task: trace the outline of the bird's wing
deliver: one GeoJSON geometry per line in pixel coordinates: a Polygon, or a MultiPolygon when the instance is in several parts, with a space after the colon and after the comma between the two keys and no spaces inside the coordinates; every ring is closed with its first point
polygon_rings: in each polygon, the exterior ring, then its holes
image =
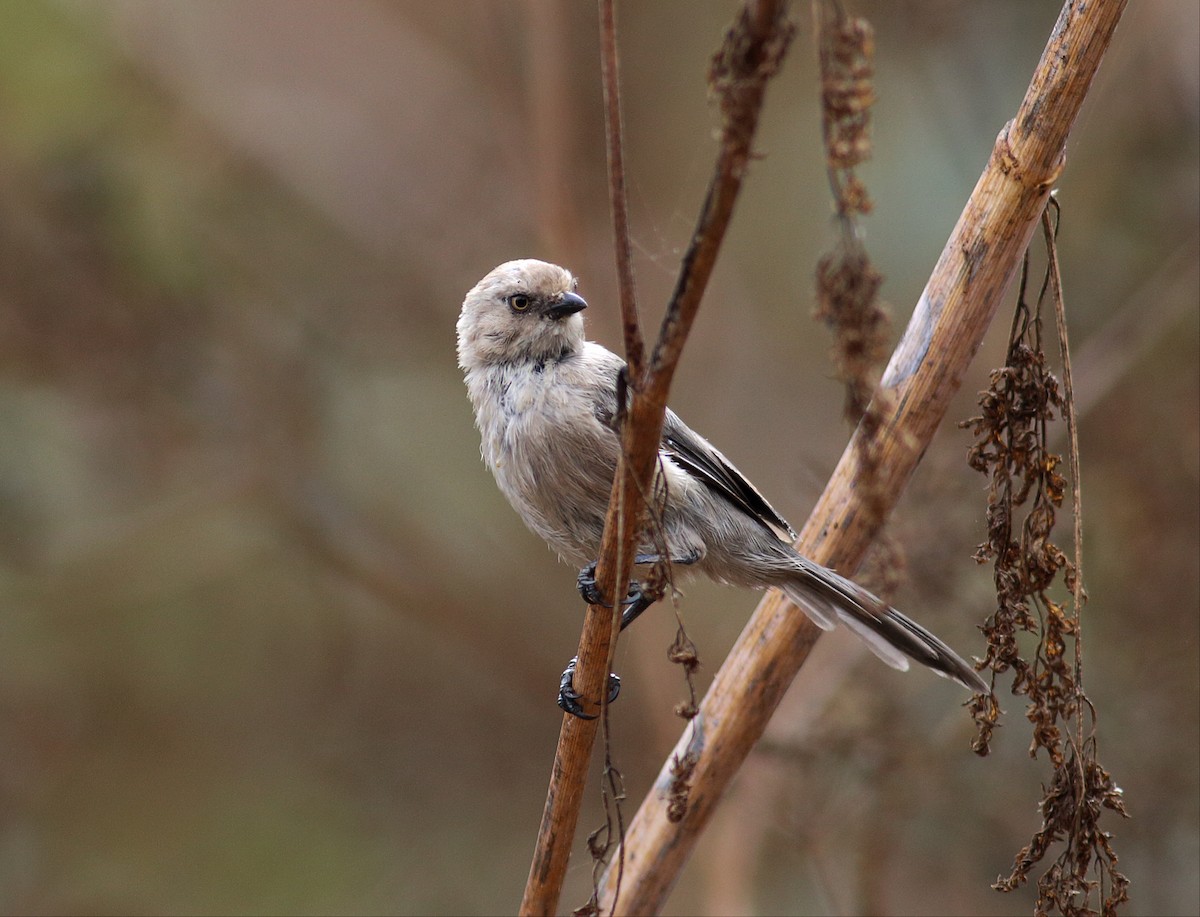
{"type": "Polygon", "coordinates": [[[664,423],[661,449],[663,453],[698,480],[764,525],[781,539],[790,540],[796,538],[796,533],[784,518],[769,504],[765,498],[727,458],[704,439],[693,431],[672,411],[668,408],[664,423]]]}
{"type": "MultiPolygon", "coordinates": [[[[785,519],[770,505],[766,499],[727,458],[702,437],[690,429],[669,407],[665,415],[660,452],[697,480],[757,521],[782,540],[788,541],[796,539],[796,533],[785,519]]],[[[618,377],[624,362],[614,357],[612,369],[613,385],[596,393],[595,417],[619,436],[616,423],[618,377]]]]}

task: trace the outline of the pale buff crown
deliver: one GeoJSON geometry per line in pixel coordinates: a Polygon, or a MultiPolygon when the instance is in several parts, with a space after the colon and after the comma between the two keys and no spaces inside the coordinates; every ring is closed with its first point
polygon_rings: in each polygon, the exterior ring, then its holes
{"type": "Polygon", "coordinates": [[[491,364],[552,359],[577,351],[582,345],[584,338],[582,315],[575,314],[556,320],[547,318],[547,311],[562,301],[565,294],[575,292],[576,280],[569,271],[559,266],[535,259],[521,259],[503,263],[491,271],[471,289],[465,298],[457,325],[459,365],[467,371],[491,364]],[[529,297],[529,306],[519,314],[511,308],[511,297],[519,294],[529,297]]]}

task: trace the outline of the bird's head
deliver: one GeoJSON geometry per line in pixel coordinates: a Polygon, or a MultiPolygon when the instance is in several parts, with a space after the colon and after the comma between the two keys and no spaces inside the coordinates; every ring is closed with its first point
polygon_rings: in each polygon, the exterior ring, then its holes
{"type": "Polygon", "coordinates": [[[533,259],[508,261],[489,272],[466,296],[457,325],[459,364],[466,370],[489,364],[560,359],[578,350],[584,341],[583,318],[578,313],[588,305],[575,291],[576,281],[569,271],[556,265],[533,259]]]}

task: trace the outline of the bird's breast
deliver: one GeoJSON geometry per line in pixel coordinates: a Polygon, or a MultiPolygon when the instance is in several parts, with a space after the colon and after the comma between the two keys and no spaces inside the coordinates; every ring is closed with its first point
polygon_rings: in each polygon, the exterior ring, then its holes
{"type": "Polygon", "coordinates": [[[518,460],[527,466],[539,466],[550,460],[561,461],[570,454],[566,447],[574,445],[579,438],[595,437],[603,433],[595,419],[588,394],[565,377],[555,363],[540,366],[528,365],[501,368],[468,381],[468,387],[475,410],[477,425],[481,433],[484,458],[497,474],[518,460]]]}

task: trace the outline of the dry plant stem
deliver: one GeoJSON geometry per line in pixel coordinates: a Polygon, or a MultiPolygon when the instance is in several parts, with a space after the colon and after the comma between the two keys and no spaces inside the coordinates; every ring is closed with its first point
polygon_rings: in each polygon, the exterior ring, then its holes
{"type": "MultiPolygon", "coordinates": [[[[752,0],[741,12],[714,64],[713,80],[722,104],[724,128],[714,174],[647,370],[639,377],[629,376],[632,397],[623,431],[623,458],[616,472],[596,574],[597,585],[605,597],[624,594],[645,506],[642,495],[649,493],[660,441],[670,382],[716,259],[747,166],[767,80],[773,75],[791,34],[782,0],[752,0]]],[[[599,721],[564,715],[540,830],[520,910],[520,914],[552,914],[556,909],[573,841],[592,748],[599,721]]],[[[610,607],[590,606],[584,620],[574,684],[584,698],[602,698],[616,629],[616,615],[610,607]]]]}
{"type": "MultiPolygon", "coordinates": [[[[1102,0],[1085,4],[1070,0],[1065,4],[1015,119],[1000,133],[989,161],[949,239],[880,384],[892,405],[872,447],[879,449],[879,488],[895,503],[929,443],[1016,272],[1064,161],[1066,140],[1124,7],[1124,0],[1102,0]]],[[[704,826],[819,636],[820,630],[773,590],[762,600],[703,700],[699,715],[670,756],[698,755],[688,814],[679,822],[670,822],[660,791],[646,797],[625,838],[623,889],[617,913],[658,913],[704,826]]],[[[852,439],[797,542],[800,552],[843,571],[854,570],[873,534],[856,492],[861,428],[852,439]]],[[[611,867],[604,879],[600,907],[610,910],[615,873],[611,867]]],[[[669,779],[669,759],[656,783],[660,789],[669,779]]]]}
{"type": "MultiPolygon", "coordinates": [[[[1082,669],[1083,636],[1080,617],[1084,598],[1082,555],[1082,503],[1077,421],[1064,301],[1054,227],[1049,207],[1042,213],[1042,225],[1048,252],[1048,269],[1064,376],[1064,412],[1067,425],[1069,467],[1072,484],[1073,550],[1072,614],[1074,625],[1074,686],[1079,696],[1083,698],[1082,669]]],[[[1083,709],[1076,711],[1075,757],[1078,769],[1078,786],[1085,787],[1084,718],[1083,709]]]]}
{"type": "Polygon", "coordinates": [[[628,212],[622,137],[622,120],[619,89],[619,74],[614,5],[615,0],[599,0],[603,96],[606,121],[606,147],[609,179],[610,209],[614,232],[614,247],[618,279],[619,300],[627,365],[631,379],[640,379],[644,370],[644,345],[637,313],[632,262],[632,249],[628,225],[628,212]]]}
{"type": "MultiPolygon", "coordinates": [[[[556,910],[573,843],[592,749],[600,721],[564,715],[540,827],[519,913],[523,915],[550,915],[556,910]]],[[[588,606],[578,651],[574,684],[585,699],[601,695],[619,630],[619,603],[610,598],[619,592],[614,585],[628,578],[619,574],[631,568],[635,544],[625,520],[638,518],[641,511],[637,504],[638,487],[627,487],[628,463],[622,462],[616,471],[596,574],[596,583],[612,607],[588,606]]],[[[619,101],[619,81],[613,0],[599,0],[602,78],[606,116],[607,161],[621,310],[627,365],[640,368],[644,362],[644,347],[634,299],[630,243],[628,233],[619,101]]],[[[626,427],[631,434],[637,427],[626,427]]]]}
{"type": "MultiPolygon", "coordinates": [[[[1064,412],[1067,425],[1069,470],[1072,482],[1073,549],[1074,576],[1072,585],[1073,613],[1075,628],[1075,686],[1082,694],[1082,632],[1079,619],[1084,598],[1083,593],[1081,475],[1080,471],[1077,422],[1067,328],[1054,227],[1048,207],[1042,216],[1042,224],[1047,243],[1051,292],[1055,306],[1056,329],[1059,339],[1064,381],[1064,412]]],[[[1078,715],[1077,754],[1082,754],[1083,740],[1083,715],[1078,715]]]]}
{"type": "MultiPolygon", "coordinates": [[[[615,264],[618,278],[619,307],[622,321],[628,378],[640,381],[645,370],[644,343],[637,311],[630,236],[623,150],[623,125],[620,98],[619,63],[616,37],[615,0],[599,0],[602,81],[605,113],[606,152],[610,198],[610,212],[613,228],[615,264]]],[[[613,666],[621,611],[619,603],[610,598],[612,627],[607,659],[603,670],[606,674],[613,666]]],[[[624,533],[624,521],[635,517],[621,515],[616,519],[623,526],[615,530],[618,544],[633,543],[624,533]]],[[[616,568],[618,572],[632,568],[632,554],[628,554],[623,565],[616,568]]],[[[615,491],[611,500],[613,507],[624,501],[623,492],[619,494],[615,491]]],[[[617,575],[614,582],[623,583],[627,577],[617,575]]],[[[618,471],[613,484],[624,480],[618,471]]],[[[621,594],[605,590],[605,596],[621,594]]]]}

